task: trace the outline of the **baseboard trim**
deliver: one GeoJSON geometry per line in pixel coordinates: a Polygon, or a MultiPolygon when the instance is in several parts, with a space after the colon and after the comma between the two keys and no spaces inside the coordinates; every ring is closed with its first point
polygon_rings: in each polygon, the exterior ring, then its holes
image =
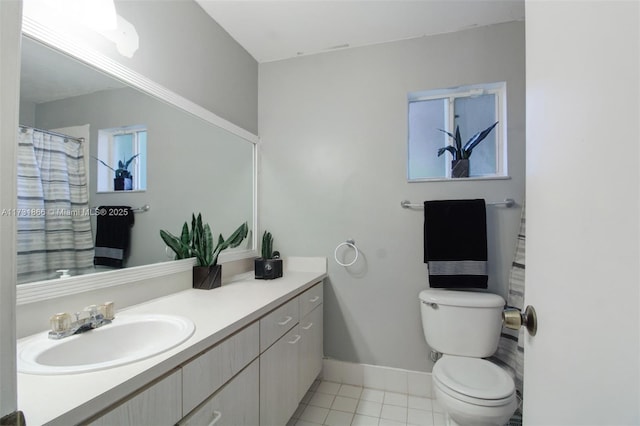
{"type": "Polygon", "coordinates": [[[381,390],[391,392],[403,393],[416,396],[432,398],[432,377],[431,373],[365,364],[346,362],[328,358],[324,358],[321,376],[323,380],[381,390]]]}

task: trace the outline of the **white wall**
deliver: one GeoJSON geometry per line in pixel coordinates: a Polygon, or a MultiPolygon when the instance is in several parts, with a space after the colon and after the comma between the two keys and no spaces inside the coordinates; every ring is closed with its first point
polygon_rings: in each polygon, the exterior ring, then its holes
{"type": "MultiPolygon", "coordinates": [[[[18,115],[19,83],[19,72],[20,64],[19,57],[21,4],[16,1],[0,1],[0,49],[2,56],[0,63],[0,143],[0,206],[10,209],[16,207],[16,187],[15,176],[17,165],[15,160],[16,156],[18,115]]],[[[14,217],[2,215],[0,219],[0,291],[0,418],[15,411],[17,406],[15,340],[15,293],[16,273],[15,258],[16,222],[14,217]]]]}
{"type": "Polygon", "coordinates": [[[526,303],[535,306],[539,320],[538,334],[525,342],[524,421],[531,425],[640,425],[640,208],[640,177],[638,166],[640,150],[640,5],[637,1],[614,2],[575,1],[571,2],[529,1],[526,6],[527,112],[527,282],[526,303]]]}
{"type": "MultiPolygon", "coordinates": [[[[317,255],[329,257],[329,276],[325,290],[325,354],[339,360],[425,371],[432,369],[420,322],[418,292],[427,287],[426,267],[423,262],[423,211],[401,209],[400,202],[406,198],[417,203],[428,199],[483,198],[493,202],[510,196],[520,203],[524,200],[524,22],[515,22],[454,33],[303,57],[259,65],[259,132],[261,136],[260,215],[262,226],[274,234],[276,248],[286,255],[317,255]],[[406,182],[407,130],[407,93],[415,91],[498,81],[507,81],[508,99],[509,180],[413,183],[406,182]],[[333,262],[334,247],[349,238],[354,238],[361,251],[361,259],[353,267],[346,269],[333,262]]],[[[489,208],[488,215],[490,270],[490,290],[504,294],[515,247],[520,209],[489,208]]]]}
{"type": "Polygon", "coordinates": [[[140,38],[140,49],[130,61],[112,52],[110,56],[164,86],[250,132],[257,133],[257,86],[258,66],[256,61],[224,30],[192,0],[167,0],[159,1],[137,0],[118,0],[116,4],[118,12],[135,25],[140,38]]]}

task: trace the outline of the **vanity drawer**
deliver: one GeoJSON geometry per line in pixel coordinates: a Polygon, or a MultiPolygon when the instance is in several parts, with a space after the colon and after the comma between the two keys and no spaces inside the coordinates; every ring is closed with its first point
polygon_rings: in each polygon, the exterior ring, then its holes
{"type": "Polygon", "coordinates": [[[182,368],[183,374],[183,415],[187,414],[201,403],[258,356],[259,334],[259,322],[255,322],[212,348],[187,364],[182,368]]]}
{"type": "Polygon", "coordinates": [[[297,324],[299,319],[299,305],[298,298],[294,298],[260,319],[260,353],[264,351],[289,330],[297,324]]]}
{"type": "Polygon", "coordinates": [[[314,308],[323,303],[323,282],[318,283],[303,293],[299,297],[299,310],[301,318],[310,313],[314,308]]]}
{"type": "Polygon", "coordinates": [[[182,417],[181,404],[181,371],[177,370],[137,394],[98,418],[82,423],[91,426],[110,426],[114,425],[131,426],[152,426],[173,425],[182,417]]]}
{"type": "Polygon", "coordinates": [[[202,404],[195,410],[177,424],[179,426],[202,426],[207,425],[224,426],[259,425],[259,361],[257,359],[229,382],[218,392],[202,404]]]}

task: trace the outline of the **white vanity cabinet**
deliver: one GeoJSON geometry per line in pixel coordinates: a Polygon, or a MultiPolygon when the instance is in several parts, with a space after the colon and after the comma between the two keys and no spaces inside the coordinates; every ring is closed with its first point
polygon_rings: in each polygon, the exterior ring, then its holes
{"type": "Polygon", "coordinates": [[[124,426],[151,426],[174,425],[182,416],[182,370],[179,369],[156,382],[121,404],[94,420],[84,423],[93,426],[111,426],[115,425],[124,426]]]}
{"type": "Polygon", "coordinates": [[[275,335],[271,332],[273,322],[281,322],[287,318],[282,317],[283,311],[287,312],[286,317],[300,318],[292,329],[285,334],[282,330],[275,343],[260,354],[260,425],[265,426],[286,424],[296,409],[299,403],[321,370],[323,353],[322,334],[322,298],[323,288],[320,282],[261,320],[261,341],[263,336],[263,320],[267,320],[272,314],[278,313],[265,322],[264,328],[268,328],[270,339],[275,335]]]}
{"type": "Polygon", "coordinates": [[[85,423],[97,426],[119,425],[240,426],[266,426],[285,425],[294,413],[299,403],[321,370],[323,353],[323,284],[320,282],[182,364],[175,370],[137,392],[104,414],[85,423]]]}

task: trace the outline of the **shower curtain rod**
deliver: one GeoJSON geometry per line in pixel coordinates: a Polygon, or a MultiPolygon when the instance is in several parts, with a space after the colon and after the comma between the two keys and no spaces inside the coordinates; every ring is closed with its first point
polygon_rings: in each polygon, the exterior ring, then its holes
{"type": "Polygon", "coordinates": [[[56,136],[62,137],[66,139],[69,139],[77,141],[81,143],[85,141],[85,139],[81,137],[81,138],[72,137],[72,136],[61,133],[43,129],[36,128],[28,126],[23,125],[19,125],[23,133],[30,129],[41,132],[56,136]]]}
{"type": "MultiPolygon", "coordinates": [[[[515,201],[514,200],[510,198],[506,198],[505,200],[496,202],[488,202],[485,204],[492,206],[504,206],[508,208],[510,208],[515,205],[515,201]]],[[[422,208],[425,206],[422,204],[416,204],[412,203],[408,200],[403,200],[400,204],[402,208],[422,208]]]]}

